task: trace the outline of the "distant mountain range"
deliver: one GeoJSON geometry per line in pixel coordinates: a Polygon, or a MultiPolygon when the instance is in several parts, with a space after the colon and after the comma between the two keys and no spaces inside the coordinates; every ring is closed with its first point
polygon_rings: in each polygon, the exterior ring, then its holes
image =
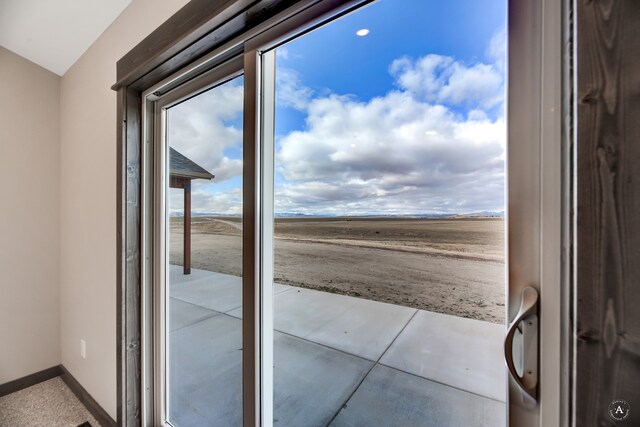
{"type": "Polygon", "coordinates": [[[504,211],[480,211],[478,212],[462,214],[449,215],[452,216],[473,217],[504,217],[505,214],[504,211]]]}
{"type": "MultiPolygon", "coordinates": [[[[317,217],[343,217],[348,216],[365,218],[370,217],[374,217],[378,218],[382,217],[397,218],[430,218],[465,217],[504,217],[504,211],[478,211],[480,212],[464,213],[424,213],[391,215],[379,214],[347,215],[339,215],[335,214],[329,215],[314,215],[296,212],[276,213],[275,217],[293,218],[294,217],[306,217],[310,218],[317,217]]],[[[212,212],[193,212],[191,216],[195,217],[212,216],[221,217],[240,217],[240,214],[228,214],[212,212]]],[[[180,212],[171,212],[170,217],[182,217],[184,213],[180,212]]]]}

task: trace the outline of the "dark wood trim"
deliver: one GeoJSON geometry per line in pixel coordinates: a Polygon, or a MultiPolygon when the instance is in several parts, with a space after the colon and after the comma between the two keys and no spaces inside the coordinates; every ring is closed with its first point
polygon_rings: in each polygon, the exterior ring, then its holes
{"type": "Polygon", "coordinates": [[[13,393],[40,383],[59,376],[63,373],[62,365],[58,365],[17,379],[0,385],[0,397],[13,393]]]}
{"type": "Polygon", "coordinates": [[[575,268],[573,261],[576,249],[575,230],[575,207],[573,202],[575,194],[574,172],[576,169],[575,158],[575,83],[575,5],[573,1],[563,1],[563,35],[564,47],[562,55],[563,72],[562,79],[562,131],[563,135],[562,162],[563,187],[562,204],[562,221],[563,245],[561,303],[561,345],[562,349],[560,394],[562,399],[560,403],[560,415],[561,425],[568,426],[574,426],[574,368],[574,321],[575,307],[574,300],[575,290],[574,286],[575,268]]]}
{"type": "Polygon", "coordinates": [[[126,399],[128,423],[134,422],[138,426],[141,421],[141,343],[142,327],[140,307],[142,290],[141,275],[141,181],[142,155],[141,128],[142,118],[140,94],[127,89],[126,104],[126,187],[126,219],[127,223],[126,232],[127,245],[126,284],[126,338],[123,342],[125,354],[127,394],[126,399]]]}
{"type": "Polygon", "coordinates": [[[97,402],[64,366],[61,365],[56,368],[59,368],[61,372],[60,377],[66,384],[80,401],[103,427],[116,427],[117,423],[111,417],[97,402]]]}
{"type": "Polygon", "coordinates": [[[235,17],[251,6],[256,4],[259,0],[192,0],[183,7],[117,62],[117,83],[115,88],[129,85],[142,76],[148,73],[209,33],[235,17]]]}
{"type": "MultiPolygon", "coordinates": [[[[230,1],[192,0],[121,59],[117,64],[117,81],[111,89],[115,90],[127,86],[140,92],[145,90],[229,41],[301,1],[302,0],[236,0],[230,1]]],[[[229,55],[234,56],[239,52],[230,52],[229,55]]],[[[221,62],[229,58],[221,58],[216,64],[221,62]]]]}
{"type": "Polygon", "coordinates": [[[618,425],[640,425],[640,287],[638,283],[640,271],[640,119],[640,2],[632,0],[589,1],[577,1],[576,23],[577,27],[577,197],[577,281],[575,411],[575,425],[615,425],[608,413],[608,406],[613,399],[625,399],[631,406],[630,417],[618,425]]]}
{"type": "Polygon", "coordinates": [[[116,146],[116,251],[116,278],[117,282],[116,297],[116,334],[117,338],[116,347],[117,393],[116,403],[117,407],[117,418],[120,423],[123,419],[124,409],[122,403],[124,399],[124,389],[126,372],[124,368],[124,346],[122,345],[125,334],[124,326],[126,317],[125,273],[126,267],[126,261],[125,250],[126,246],[125,231],[126,221],[125,210],[126,190],[123,177],[126,169],[124,153],[124,144],[126,140],[126,110],[125,99],[126,89],[120,89],[117,93],[117,112],[118,128],[116,146]]]}
{"type": "Polygon", "coordinates": [[[120,120],[117,145],[117,186],[117,276],[118,280],[117,299],[117,388],[118,426],[139,426],[141,422],[142,363],[141,358],[141,290],[141,165],[141,94],[124,87],[118,90],[118,116],[120,120]]]}

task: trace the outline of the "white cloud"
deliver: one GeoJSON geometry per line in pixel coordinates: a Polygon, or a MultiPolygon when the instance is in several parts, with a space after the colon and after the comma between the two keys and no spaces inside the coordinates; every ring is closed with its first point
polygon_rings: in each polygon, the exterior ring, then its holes
{"type": "Polygon", "coordinates": [[[203,191],[195,191],[192,196],[192,202],[196,212],[202,212],[206,213],[213,212],[237,215],[242,214],[242,188],[235,188],[225,192],[210,193],[203,191]]]}
{"type": "MultiPolygon", "coordinates": [[[[319,214],[394,214],[496,211],[504,209],[505,149],[506,128],[502,112],[504,87],[504,31],[493,38],[487,49],[488,63],[465,64],[448,56],[430,55],[415,59],[399,58],[388,68],[396,83],[396,90],[364,102],[347,95],[314,92],[302,84],[300,76],[293,70],[279,67],[277,77],[277,103],[306,113],[305,128],[278,137],[275,168],[281,177],[276,189],[276,211],[281,212],[297,212],[319,214]]],[[[242,174],[242,161],[223,155],[228,147],[241,147],[242,132],[240,127],[229,126],[228,121],[242,117],[242,88],[236,85],[218,88],[207,97],[197,97],[175,108],[170,129],[171,145],[216,175],[214,184],[242,174]]],[[[193,209],[199,212],[241,213],[242,197],[240,188],[212,194],[205,182],[194,184],[193,209]]],[[[285,59],[288,53],[284,51],[279,57],[285,59]]]]}
{"type": "Polygon", "coordinates": [[[276,103],[282,107],[290,107],[302,111],[306,109],[312,97],[313,92],[310,88],[306,87],[302,84],[298,73],[291,69],[283,67],[278,67],[276,77],[276,103]]]}
{"type": "Polygon", "coordinates": [[[398,89],[365,102],[343,95],[331,94],[308,99],[306,107],[306,128],[289,133],[278,140],[277,171],[285,179],[276,188],[276,209],[280,212],[296,212],[320,214],[391,214],[499,211],[504,210],[504,179],[506,128],[503,114],[504,84],[505,35],[503,29],[492,38],[487,50],[488,63],[465,64],[448,56],[430,55],[415,59],[404,57],[393,62],[389,68],[398,89]]]}
{"type": "Polygon", "coordinates": [[[481,111],[473,111],[466,117],[457,116],[447,108],[418,100],[408,91],[395,91],[367,102],[361,102],[345,97],[333,95],[311,101],[308,108],[307,129],[290,133],[279,140],[280,149],[277,154],[278,171],[287,181],[276,189],[277,210],[281,212],[338,213],[363,214],[368,213],[401,214],[405,213],[466,212],[503,209],[505,127],[503,119],[492,120],[481,111]]]}
{"type": "Polygon", "coordinates": [[[500,71],[504,72],[507,57],[506,46],[507,41],[506,28],[504,27],[497,31],[491,39],[488,46],[487,51],[487,57],[492,60],[495,65],[500,71]]]}
{"type": "Polygon", "coordinates": [[[231,159],[227,157],[223,157],[218,166],[212,169],[214,173],[215,177],[215,183],[222,182],[233,177],[242,176],[243,168],[243,164],[242,159],[231,159]]]}
{"type": "Polygon", "coordinates": [[[285,60],[289,59],[290,55],[290,54],[289,50],[285,47],[278,47],[276,50],[276,58],[280,59],[285,60]]]}
{"type": "MultiPolygon", "coordinates": [[[[497,65],[480,63],[468,66],[448,56],[430,54],[416,60],[406,57],[395,60],[390,67],[391,74],[395,77],[398,87],[425,101],[434,102],[455,106],[460,105],[467,107],[491,108],[502,102],[504,97],[504,89],[503,74],[497,65]]],[[[496,43],[495,50],[500,47],[496,43]]]]}
{"type": "Polygon", "coordinates": [[[238,79],[212,89],[168,110],[168,135],[169,145],[216,176],[215,182],[219,183],[242,173],[242,164],[240,160],[227,157],[224,150],[233,147],[242,148],[242,123],[235,125],[228,123],[242,119],[243,97],[242,80],[238,79]]]}
{"type": "MultiPolygon", "coordinates": [[[[221,213],[231,215],[242,215],[242,188],[235,188],[228,191],[211,193],[205,190],[205,185],[194,180],[194,185],[192,188],[192,213],[221,213]]],[[[170,211],[173,213],[183,213],[184,203],[184,198],[183,190],[177,189],[171,189],[169,203],[170,201],[170,211]]]]}

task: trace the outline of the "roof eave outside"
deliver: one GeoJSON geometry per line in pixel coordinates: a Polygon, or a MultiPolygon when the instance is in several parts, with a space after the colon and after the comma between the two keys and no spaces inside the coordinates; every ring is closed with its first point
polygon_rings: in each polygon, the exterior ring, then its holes
{"type": "Polygon", "coordinates": [[[171,171],[170,172],[170,176],[185,178],[194,179],[198,179],[213,180],[215,177],[215,175],[202,173],[193,172],[171,171]]]}

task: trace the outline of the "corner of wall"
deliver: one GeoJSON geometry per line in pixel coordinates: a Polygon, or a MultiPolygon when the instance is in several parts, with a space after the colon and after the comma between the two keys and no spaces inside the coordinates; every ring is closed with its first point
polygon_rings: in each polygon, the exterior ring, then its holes
{"type": "Polygon", "coordinates": [[[60,161],[60,77],[6,49],[0,48],[0,91],[7,102],[0,103],[0,140],[3,148],[0,157],[0,179],[4,184],[3,195],[9,203],[0,212],[0,233],[3,237],[3,243],[0,247],[0,269],[4,277],[0,283],[0,332],[4,348],[10,350],[0,352],[0,384],[58,365],[61,359],[60,333],[59,226],[60,188],[59,183],[60,161]]]}

